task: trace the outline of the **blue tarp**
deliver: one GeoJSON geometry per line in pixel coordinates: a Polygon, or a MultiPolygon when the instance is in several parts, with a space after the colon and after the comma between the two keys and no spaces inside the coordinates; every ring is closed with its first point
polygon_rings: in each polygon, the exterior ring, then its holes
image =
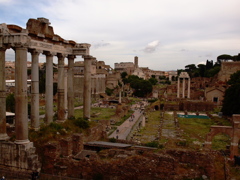
{"type": "Polygon", "coordinates": [[[178,114],[178,117],[183,118],[193,118],[206,119],[210,119],[208,116],[204,115],[184,115],[178,114]]]}

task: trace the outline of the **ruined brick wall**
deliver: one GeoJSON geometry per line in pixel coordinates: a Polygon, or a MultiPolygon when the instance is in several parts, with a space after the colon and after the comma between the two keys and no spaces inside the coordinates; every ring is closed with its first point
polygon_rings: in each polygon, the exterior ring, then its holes
{"type": "Polygon", "coordinates": [[[228,81],[230,78],[231,74],[235,73],[235,72],[240,70],[240,62],[238,61],[234,62],[222,62],[221,65],[221,69],[219,73],[218,74],[218,80],[224,82],[228,81]]]}
{"type": "Polygon", "coordinates": [[[182,111],[212,111],[214,108],[214,103],[210,102],[200,102],[188,101],[184,101],[186,102],[181,102],[179,105],[179,110],[182,111]]]}
{"type": "Polygon", "coordinates": [[[208,179],[222,179],[224,176],[223,165],[224,167],[224,158],[220,153],[212,151],[202,152],[179,150],[167,150],[156,153],[145,151],[132,150],[114,149],[100,151],[97,155],[99,157],[86,157],[80,160],[74,160],[70,158],[62,158],[56,159],[54,169],[48,169],[43,173],[68,177],[84,179],[113,179],[117,180],[132,179],[161,179],[165,180],[170,179],[178,180],[187,179],[200,179],[204,176],[208,179]]]}

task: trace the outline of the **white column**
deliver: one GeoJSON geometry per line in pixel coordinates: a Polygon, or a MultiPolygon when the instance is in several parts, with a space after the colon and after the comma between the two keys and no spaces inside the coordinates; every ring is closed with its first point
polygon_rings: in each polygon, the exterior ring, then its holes
{"type": "Polygon", "coordinates": [[[180,96],[180,78],[178,77],[177,91],[177,98],[181,97],[180,96]]]}
{"type": "Polygon", "coordinates": [[[18,144],[22,144],[29,143],[28,136],[28,108],[27,103],[28,105],[27,90],[27,48],[23,44],[19,44],[19,46],[15,48],[15,54],[16,52],[15,61],[15,111],[15,117],[16,121],[15,126],[16,135],[16,139],[15,143],[18,144]]]}
{"type": "Polygon", "coordinates": [[[73,55],[69,55],[68,58],[68,71],[67,75],[68,73],[67,80],[67,94],[68,110],[68,118],[73,117],[74,117],[74,86],[73,84],[74,74],[73,70],[74,66],[74,60],[75,56],[73,55]]]}
{"type": "Polygon", "coordinates": [[[182,98],[185,98],[185,78],[183,78],[183,89],[182,87],[183,91],[182,94],[182,98]]]}
{"type": "Polygon", "coordinates": [[[188,79],[188,98],[190,98],[190,76],[188,79]]]}
{"type": "Polygon", "coordinates": [[[39,119],[39,65],[38,67],[39,61],[39,54],[43,51],[34,50],[30,50],[32,58],[31,75],[31,126],[33,129],[38,130],[40,126],[39,119]]]}
{"type": "Polygon", "coordinates": [[[52,122],[53,122],[53,56],[57,54],[56,53],[48,52],[43,53],[46,55],[46,82],[45,88],[46,86],[45,93],[45,113],[46,123],[49,124],[52,122]]]}
{"type": "Polygon", "coordinates": [[[83,118],[90,120],[90,116],[91,102],[91,70],[92,60],[95,60],[95,58],[91,56],[87,55],[88,56],[84,56],[84,79],[83,100],[83,118]]]}
{"type": "Polygon", "coordinates": [[[65,110],[64,93],[64,61],[65,55],[61,54],[59,54],[57,55],[58,59],[58,110],[57,114],[59,122],[60,121],[64,121],[65,119],[65,110]]]}

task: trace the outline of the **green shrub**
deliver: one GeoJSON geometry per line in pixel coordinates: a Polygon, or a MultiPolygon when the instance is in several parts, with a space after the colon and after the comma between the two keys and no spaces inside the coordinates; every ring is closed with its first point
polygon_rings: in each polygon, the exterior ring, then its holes
{"type": "Polygon", "coordinates": [[[159,146],[159,142],[155,141],[151,141],[153,142],[149,142],[145,144],[145,145],[149,147],[153,147],[158,148],[159,146]]]}
{"type": "Polygon", "coordinates": [[[90,121],[80,118],[76,119],[73,120],[74,125],[75,125],[80,128],[85,129],[89,128],[90,127],[89,122],[90,121]]]}
{"type": "Polygon", "coordinates": [[[116,139],[115,138],[111,138],[110,137],[109,142],[111,142],[115,143],[116,141],[116,139]]]}

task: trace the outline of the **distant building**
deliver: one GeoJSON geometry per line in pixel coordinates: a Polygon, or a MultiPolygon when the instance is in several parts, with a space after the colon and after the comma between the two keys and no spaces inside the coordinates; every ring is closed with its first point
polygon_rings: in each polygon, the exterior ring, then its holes
{"type": "Polygon", "coordinates": [[[135,75],[139,77],[140,78],[146,79],[146,75],[145,74],[142,70],[141,68],[136,68],[132,74],[133,75],[135,75]]]}
{"type": "Polygon", "coordinates": [[[208,87],[210,88],[206,88],[205,91],[205,95],[206,101],[208,101],[212,102],[216,105],[222,105],[222,102],[224,98],[225,88],[223,87],[208,87]]]}

